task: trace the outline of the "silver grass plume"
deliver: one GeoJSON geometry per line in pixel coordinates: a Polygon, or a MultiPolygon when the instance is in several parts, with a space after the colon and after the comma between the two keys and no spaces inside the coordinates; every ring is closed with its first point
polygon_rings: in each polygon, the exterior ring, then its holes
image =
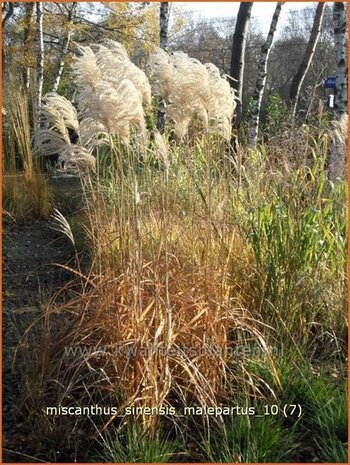
{"type": "Polygon", "coordinates": [[[40,128],[34,133],[34,155],[41,155],[48,156],[60,153],[66,145],[70,145],[70,140],[68,128],[74,129],[79,135],[79,125],[77,113],[72,104],[65,98],[57,94],[49,93],[44,97],[40,117],[40,128]]]}
{"type": "Polygon", "coordinates": [[[124,79],[120,83],[113,86],[108,82],[104,81],[96,82],[95,91],[90,93],[88,106],[82,113],[87,116],[81,121],[81,138],[83,145],[91,144],[95,145],[106,142],[109,136],[118,136],[126,144],[130,143],[131,127],[135,128],[138,132],[143,134],[146,130],[141,99],[133,84],[130,80],[124,79]],[[105,140],[101,139],[101,136],[105,136],[105,140]]]}
{"type": "Polygon", "coordinates": [[[197,116],[201,121],[205,130],[208,125],[208,117],[206,109],[206,101],[208,97],[208,75],[204,66],[197,60],[190,58],[183,52],[176,52],[170,55],[161,49],[158,49],[155,53],[150,56],[148,65],[154,93],[164,99],[166,103],[166,113],[174,122],[175,133],[178,139],[182,140],[187,133],[192,120],[193,121],[197,116]]]}
{"type": "Polygon", "coordinates": [[[102,79],[102,74],[97,62],[95,55],[91,47],[77,46],[79,54],[76,55],[75,60],[73,64],[72,73],[74,77],[75,83],[79,89],[85,87],[92,91],[95,87],[95,84],[102,79]]]}
{"type": "Polygon", "coordinates": [[[137,141],[142,141],[141,146],[147,142],[143,103],[149,103],[151,99],[149,83],[144,73],[132,64],[124,48],[118,42],[110,41],[103,45],[94,45],[90,47],[79,47],[80,55],[74,64],[73,73],[78,91],[77,99],[82,119],[81,124],[81,138],[83,145],[90,144],[94,145],[109,142],[111,136],[117,136],[126,144],[130,143],[131,133],[135,133],[137,141]],[[93,72],[88,71],[90,66],[93,72]]]}
{"type": "Polygon", "coordinates": [[[77,112],[71,102],[64,97],[55,93],[47,93],[43,100],[44,104],[41,113],[42,125],[49,128],[53,127],[59,130],[62,135],[69,139],[68,129],[73,129],[79,136],[79,124],[77,112]]]}
{"type": "Polygon", "coordinates": [[[172,65],[174,70],[172,85],[172,90],[167,110],[169,117],[173,119],[175,123],[175,131],[181,140],[187,132],[190,124],[197,116],[202,123],[204,129],[208,129],[208,115],[207,111],[208,87],[208,76],[205,68],[199,61],[189,57],[184,52],[175,52],[170,56],[172,65]]]}
{"type": "Polygon", "coordinates": [[[79,138],[80,134],[80,127],[76,110],[70,102],[62,96],[54,93],[49,93],[44,97],[41,113],[41,128],[36,131],[33,142],[34,148],[34,155],[49,156],[54,155],[58,155],[57,165],[65,165],[65,168],[73,168],[84,171],[95,167],[95,158],[85,149],[79,145],[75,145],[71,143],[69,135],[69,129],[74,130],[79,138]]]}
{"type": "Polygon", "coordinates": [[[152,90],[154,94],[160,96],[167,102],[169,101],[172,85],[172,79],[173,67],[171,62],[170,57],[164,50],[160,49],[150,55],[147,63],[148,73],[150,77],[151,81],[152,90]]]}
{"type": "Polygon", "coordinates": [[[76,169],[80,172],[84,173],[90,170],[95,171],[96,169],[96,158],[88,152],[86,148],[76,145],[66,145],[64,149],[60,152],[59,162],[65,164],[65,169],[75,170],[76,169]]]}
{"type": "Polygon", "coordinates": [[[210,123],[212,123],[210,126],[214,132],[219,133],[225,140],[230,141],[231,136],[232,122],[236,106],[236,98],[235,93],[227,80],[221,77],[219,69],[213,63],[207,63],[205,66],[208,72],[209,88],[209,94],[207,110],[210,123]]]}
{"type": "Polygon", "coordinates": [[[151,103],[151,87],[146,74],[131,61],[124,47],[119,43],[112,40],[107,40],[103,46],[102,45],[96,46],[97,50],[96,55],[98,64],[104,73],[113,81],[116,77],[117,72],[119,80],[122,79],[129,79],[134,85],[141,95],[142,103],[150,105],[151,103]]]}
{"type": "Polygon", "coordinates": [[[168,169],[169,171],[169,156],[168,158],[169,148],[167,143],[165,140],[164,135],[162,135],[156,128],[154,131],[154,138],[156,151],[155,152],[157,157],[164,165],[167,171],[168,169]]]}
{"type": "Polygon", "coordinates": [[[212,64],[204,65],[197,60],[189,57],[184,52],[175,52],[169,55],[164,51],[159,49],[149,57],[148,66],[153,92],[165,100],[167,116],[173,120],[176,136],[181,140],[186,134],[191,124],[196,118],[200,120],[204,130],[209,129],[218,133],[227,140],[231,138],[231,124],[236,104],[234,95],[227,81],[221,77],[218,69],[212,64]]]}

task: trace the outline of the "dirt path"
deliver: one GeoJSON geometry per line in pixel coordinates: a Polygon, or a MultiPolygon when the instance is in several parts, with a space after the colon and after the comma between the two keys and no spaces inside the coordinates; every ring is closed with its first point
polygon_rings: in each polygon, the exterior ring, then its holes
{"type": "Polygon", "coordinates": [[[25,330],[29,325],[40,313],[41,308],[52,294],[73,277],[70,272],[49,264],[54,263],[73,265],[74,249],[67,239],[52,229],[48,221],[39,220],[34,222],[18,224],[14,223],[4,225],[3,238],[3,363],[3,462],[29,462],[35,460],[23,455],[28,449],[28,432],[24,426],[21,414],[15,406],[21,389],[20,385],[21,361],[17,359],[14,369],[12,367],[15,351],[25,330]]]}

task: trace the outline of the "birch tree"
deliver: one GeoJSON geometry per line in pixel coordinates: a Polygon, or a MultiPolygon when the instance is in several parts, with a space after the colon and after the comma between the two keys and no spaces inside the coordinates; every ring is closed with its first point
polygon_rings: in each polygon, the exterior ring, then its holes
{"type": "Polygon", "coordinates": [[[13,14],[14,10],[14,7],[15,3],[13,2],[4,2],[2,8],[2,27],[3,29],[6,25],[6,24],[13,14]]]}
{"type": "MultiPolygon", "coordinates": [[[[2,8],[2,32],[3,32],[6,25],[9,20],[13,14],[14,12],[14,2],[4,2],[2,8]]],[[[4,64],[5,58],[4,47],[4,43],[2,39],[2,79],[4,79],[4,64]]]]}
{"type": "Polygon", "coordinates": [[[285,2],[278,2],[275,9],[266,40],[261,49],[261,52],[258,64],[258,73],[253,100],[252,109],[248,133],[248,143],[251,147],[255,148],[257,144],[259,125],[261,104],[265,87],[267,74],[267,65],[270,52],[282,7],[285,2]]]}
{"type": "Polygon", "coordinates": [[[348,72],[347,61],[347,18],[345,6],[344,2],[334,2],[333,11],[334,32],[336,48],[336,83],[335,110],[336,118],[332,125],[330,132],[331,139],[329,173],[330,181],[335,182],[340,180],[344,177],[345,171],[345,162],[347,150],[348,128],[347,101],[347,76],[348,72]]]}
{"type": "Polygon", "coordinates": [[[167,49],[168,39],[169,17],[169,2],[161,2],[160,5],[160,47],[161,49],[165,50],[167,49]]]}
{"type": "Polygon", "coordinates": [[[311,63],[315,52],[316,47],[320,34],[323,17],[324,16],[325,4],[324,2],[319,2],[317,5],[312,28],[310,36],[305,53],[304,53],[302,61],[292,81],[290,89],[290,100],[292,104],[292,121],[294,121],[299,98],[302,85],[311,63]]]}
{"type": "MultiPolygon", "coordinates": [[[[160,29],[160,49],[167,50],[168,39],[169,17],[169,2],[161,2],[160,5],[159,23],[160,29]]],[[[157,119],[157,127],[159,131],[163,132],[164,130],[166,116],[165,113],[165,103],[162,99],[159,104],[157,119]]]]}
{"type": "Polygon", "coordinates": [[[245,51],[246,45],[248,28],[250,20],[253,2],[241,2],[237,17],[235,29],[233,37],[232,46],[231,58],[230,75],[232,79],[230,81],[232,88],[237,92],[236,124],[238,128],[242,118],[242,92],[243,88],[244,66],[245,51]]]}
{"type": "Polygon", "coordinates": [[[36,2],[36,84],[35,89],[36,111],[36,124],[39,124],[39,117],[41,108],[42,96],[43,81],[44,55],[43,27],[43,8],[41,2],[36,2]]]}
{"type": "Polygon", "coordinates": [[[26,63],[25,67],[23,71],[23,77],[24,87],[28,93],[30,84],[30,69],[31,71],[30,62],[31,52],[33,36],[33,32],[34,24],[33,26],[34,18],[34,2],[28,2],[25,6],[26,10],[26,14],[24,36],[23,42],[26,56],[26,63]]]}
{"type": "Polygon", "coordinates": [[[71,39],[73,28],[74,14],[77,6],[77,2],[74,2],[70,5],[65,5],[63,2],[62,5],[67,11],[67,20],[68,18],[67,27],[67,32],[65,37],[63,38],[55,70],[54,72],[53,81],[51,89],[52,92],[57,92],[60,83],[61,77],[63,72],[65,59],[68,51],[71,39]]]}

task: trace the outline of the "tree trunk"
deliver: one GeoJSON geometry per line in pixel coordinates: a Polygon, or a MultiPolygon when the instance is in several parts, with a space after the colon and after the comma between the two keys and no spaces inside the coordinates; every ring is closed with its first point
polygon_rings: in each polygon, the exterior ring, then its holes
{"type": "Polygon", "coordinates": [[[341,181],[345,177],[345,173],[347,146],[348,126],[347,105],[347,23],[347,17],[344,2],[334,2],[333,13],[335,42],[336,46],[336,61],[337,69],[336,74],[335,110],[336,118],[331,127],[330,132],[332,142],[330,148],[329,178],[333,182],[341,181]]]}
{"type": "Polygon", "coordinates": [[[331,139],[330,151],[329,168],[329,179],[334,183],[338,182],[344,179],[345,175],[346,159],[347,152],[348,132],[348,115],[344,113],[334,121],[333,121],[329,132],[331,139]]]}
{"type": "MultiPolygon", "coordinates": [[[[8,9],[4,15],[2,19],[2,34],[8,21],[13,14],[14,10],[14,5],[12,2],[8,2],[3,4],[2,12],[4,13],[7,5],[8,5],[8,9]]],[[[4,84],[4,76],[5,62],[4,43],[2,39],[2,87],[4,84]]]]}
{"type": "Polygon", "coordinates": [[[347,63],[347,17],[344,2],[335,2],[333,10],[334,30],[336,49],[336,64],[337,68],[336,73],[336,85],[335,106],[335,110],[338,116],[347,113],[347,76],[348,72],[347,63]]]}
{"type": "Polygon", "coordinates": [[[52,92],[57,92],[63,72],[65,59],[68,51],[71,39],[73,22],[74,16],[74,11],[77,5],[77,2],[73,2],[68,14],[67,35],[63,40],[61,49],[55,71],[54,73],[53,82],[51,89],[52,92]]]}
{"type": "Polygon", "coordinates": [[[243,87],[244,65],[245,50],[246,44],[247,34],[253,2],[241,2],[236,22],[236,25],[233,37],[230,72],[231,79],[230,81],[232,88],[236,91],[238,100],[236,111],[236,126],[239,127],[242,117],[242,93],[243,87]]]}
{"type": "Polygon", "coordinates": [[[44,57],[43,27],[43,10],[41,2],[36,2],[36,87],[35,91],[36,109],[36,125],[39,126],[39,120],[41,107],[42,97],[43,79],[44,57]]]}
{"type": "Polygon", "coordinates": [[[292,121],[294,121],[301,88],[302,85],[313,58],[318,40],[320,35],[321,26],[323,18],[326,3],[319,2],[316,9],[315,15],[311,32],[308,44],[301,63],[296,74],[293,79],[291,84],[290,91],[290,98],[292,105],[292,121]]]}
{"type": "MultiPolygon", "coordinates": [[[[34,15],[34,3],[29,1],[26,5],[26,26],[24,32],[24,44],[25,54],[28,55],[31,50],[31,45],[32,39],[31,41],[32,31],[32,22],[34,15]]],[[[24,88],[29,92],[30,82],[30,67],[27,62],[25,68],[23,72],[23,76],[24,88]]],[[[25,58],[28,59],[28,56],[25,58]]]]}
{"type": "Polygon", "coordinates": [[[267,64],[279,18],[281,12],[282,6],[284,2],[278,2],[275,9],[270,26],[266,41],[262,47],[258,65],[258,74],[253,100],[252,109],[248,133],[248,145],[255,148],[257,144],[259,125],[261,104],[267,77],[267,64]]]}
{"type": "Polygon", "coordinates": [[[3,5],[2,12],[4,13],[5,13],[4,15],[2,19],[2,29],[4,28],[7,22],[13,14],[14,8],[14,2],[5,2],[3,5]],[[5,12],[7,6],[8,4],[8,10],[5,12]]]}
{"type": "Polygon", "coordinates": [[[168,49],[167,48],[168,38],[169,14],[169,2],[161,2],[160,5],[160,48],[164,50],[168,49]]]}
{"type": "Polygon", "coordinates": [[[51,92],[57,92],[63,72],[65,59],[67,54],[71,38],[71,31],[68,31],[67,35],[63,40],[63,41],[60,53],[54,74],[52,87],[51,88],[51,92]]]}
{"type": "MultiPolygon", "coordinates": [[[[159,16],[160,24],[160,48],[167,51],[168,37],[169,15],[169,2],[160,2],[160,18],[159,16]]],[[[157,128],[160,132],[164,132],[165,123],[166,117],[165,108],[165,104],[164,100],[160,100],[157,117],[157,128]]]]}

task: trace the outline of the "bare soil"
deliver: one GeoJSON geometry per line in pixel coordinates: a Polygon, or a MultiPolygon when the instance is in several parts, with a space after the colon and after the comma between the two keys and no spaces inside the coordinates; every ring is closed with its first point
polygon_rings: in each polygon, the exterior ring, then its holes
{"type": "Polygon", "coordinates": [[[24,361],[19,357],[15,357],[16,351],[22,342],[23,335],[29,326],[40,314],[42,308],[55,291],[72,279],[72,273],[53,264],[67,264],[74,267],[74,249],[67,239],[57,232],[53,230],[50,221],[38,220],[30,223],[16,223],[4,224],[3,231],[3,367],[3,462],[36,462],[35,457],[30,457],[30,437],[32,433],[25,424],[23,413],[18,406],[18,400],[21,395],[21,374],[24,361]]]}

